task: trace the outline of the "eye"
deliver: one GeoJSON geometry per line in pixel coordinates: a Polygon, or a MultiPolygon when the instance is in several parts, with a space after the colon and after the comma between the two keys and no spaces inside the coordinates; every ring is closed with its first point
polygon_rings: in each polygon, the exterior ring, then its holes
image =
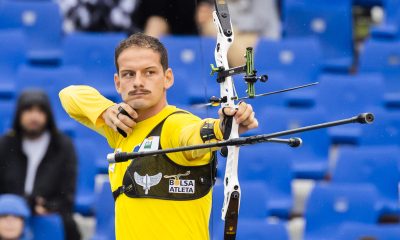
{"type": "Polygon", "coordinates": [[[146,71],[146,76],[150,76],[154,75],[155,71],[151,70],[147,70],[149,71],[146,71]]]}
{"type": "Polygon", "coordinates": [[[127,71],[122,73],[122,77],[127,78],[133,77],[134,75],[134,73],[130,71],[127,71]]]}

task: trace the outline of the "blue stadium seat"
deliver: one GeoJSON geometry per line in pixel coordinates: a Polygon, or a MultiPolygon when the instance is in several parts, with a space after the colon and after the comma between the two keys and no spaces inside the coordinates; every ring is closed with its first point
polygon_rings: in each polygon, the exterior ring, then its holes
{"type": "Polygon", "coordinates": [[[100,192],[96,195],[96,226],[95,233],[92,240],[111,240],[115,239],[114,212],[114,199],[113,199],[110,185],[111,184],[107,181],[102,184],[100,192]]]}
{"type": "Polygon", "coordinates": [[[336,240],[360,240],[365,239],[388,240],[397,240],[400,235],[400,224],[391,224],[379,225],[367,224],[351,223],[347,223],[340,228],[337,237],[336,235],[336,240]]]}
{"type": "Polygon", "coordinates": [[[115,151],[108,145],[108,144],[106,139],[98,133],[80,124],[77,124],[75,130],[75,138],[80,140],[89,141],[96,146],[95,157],[96,158],[95,165],[97,168],[98,172],[103,173],[108,173],[108,163],[106,157],[108,153],[111,153],[115,151]]]}
{"type": "MultiPolygon", "coordinates": [[[[316,81],[317,77],[321,70],[321,63],[322,59],[321,50],[318,40],[313,37],[305,37],[303,38],[293,38],[283,39],[279,41],[274,41],[266,39],[260,39],[257,44],[255,51],[255,61],[256,68],[259,74],[267,74],[270,79],[264,84],[258,84],[256,88],[258,93],[268,92],[296,86],[309,83],[316,81]]],[[[310,106],[314,105],[316,88],[309,88],[294,91],[273,96],[268,96],[265,101],[258,100],[253,102],[262,102],[268,105],[282,106],[283,105],[310,106]]]]}
{"type": "MultiPolygon", "coordinates": [[[[298,148],[291,148],[285,145],[285,150],[292,152],[292,156],[296,156],[292,160],[293,168],[296,178],[303,178],[320,179],[324,178],[328,170],[328,157],[330,145],[330,139],[328,135],[327,129],[319,129],[319,130],[301,133],[284,137],[284,138],[299,137],[303,140],[302,146],[298,148]]],[[[326,118],[324,111],[318,108],[312,109],[285,109],[267,108],[256,115],[259,121],[259,129],[255,132],[260,133],[270,133],[320,123],[325,122],[326,118]]]]}
{"type": "Polygon", "coordinates": [[[238,224],[237,239],[240,240],[263,240],[267,239],[282,240],[289,240],[288,233],[283,223],[269,223],[266,221],[245,220],[241,220],[238,224]]]}
{"type": "Polygon", "coordinates": [[[26,44],[25,37],[22,31],[16,30],[0,30],[0,70],[0,99],[13,99],[15,96],[15,74],[20,64],[26,63],[26,44]]]}
{"type": "MultiPolygon", "coordinates": [[[[363,112],[369,112],[383,107],[384,82],[382,76],[379,74],[360,74],[354,75],[349,75],[327,74],[321,76],[317,100],[317,104],[322,108],[324,108],[332,120],[351,117],[363,112]]],[[[361,130],[363,126],[352,124],[350,125],[334,127],[329,129],[329,133],[334,143],[343,143],[358,144],[361,137],[361,130]]]]}
{"type": "Polygon", "coordinates": [[[382,75],[377,73],[373,74],[367,74],[359,73],[361,74],[351,75],[325,74],[320,77],[318,101],[321,105],[321,107],[328,109],[333,116],[342,117],[349,116],[346,114],[355,114],[372,107],[382,107],[383,105],[384,81],[382,75]]]}
{"type": "MultiPolygon", "coordinates": [[[[309,83],[315,80],[321,70],[320,62],[322,58],[321,53],[321,49],[317,39],[313,37],[306,37],[302,38],[290,38],[277,41],[261,38],[258,42],[255,49],[255,67],[258,71],[259,74],[274,72],[280,72],[287,75],[287,82],[283,83],[287,86],[291,86],[295,84],[309,83]]],[[[271,83],[269,84],[274,84],[274,79],[270,79],[271,83]]]]}
{"type": "Polygon", "coordinates": [[[364,146],[382,146],[395,145],[400,146],[400,112],[396,111],[380,111],[372,111],[375,115],[375,120],[373,124],[363,127],[362,130],[361,137],[359,141],[359,145],[364,146]]]}
{"type": "Polygon", "coordinates": [[[175,80],[174,86],[168,91],[168,98],[172,104],[188,104],[201,103],[208,100],[212,95],[219,96],[219,87],[216,83],[216,76],[210,76],[211,69],[210,64],[215,64],[214,56],[214,52],[210,50],[215,48],[216,43],[214,38],[190,36],[166,36],[161,38],[161,41],[167,49],[169,57],[169,66],[173,69],[175,80]]]}
{"type": "Polygon", "coordinates": [[[61,12],[57,3],[50,1],[19,1],[5,0],[0,8],[0,29],[7,29],[18,28],[23,30],[29,40],[28,45],[29,49],[28,54],[28,59],[35,61],[49,61],[53,62],[58,60],[61,56],[62,19],[61,12]]]}
{"type": "Polygon", "coordinates": [[[375,203],[377,199],[377,194],[373,186],[365,185],[352,186],[348,185],[343,186],[335,185],[330,186],[325,184],[317,184],[311,193],[306,204],[305,215],[306,224],[305,231],[305,240],[328,239],[335,239],[334,235],[342,223],[351,222],[355,222],[373,224],[377,222],[378,218],[378,214],[375,208],[375,203]]]}
{"type": "Polygon", "coordinates": [[[267,188],[266,184],[264,182],[252,181],[241,181],[241,191],[242,195],[240,209],[240,219],[264,219],[270,215],[267,208],[268,195],[267,188]]]}
{"type": "Polygon", "coordinates": [[[36,240],[46,240],[50,239],[55,240],[63,240],[64,238],[64,227],[62,219],[59,215],[53,214],[52,215],[38,216],[33,216],[30,221],[30,224],[34,238],[36,240]]]}
{"type": "Polygon", "coordinates": [[[283,3],[284,27],[283,25],[284,35],[286,38],[309,36],[315,36],[319,39],[323,51],[324,59],[323,65],[326,70],[347,72],[353,64],[352,17],[352,0],[341,0],[337,1],[323,0],[316,1],[310,0],[286,0],[283,3]]]}
{"type": "Polygon", "coordinates": [[[385,12],[385,16],[383,21],[379,26],[372,28],[371,33],[372,37],[374,38],[391,39],[400,37],[399,33],[400,23],[400,1],[398,0],[382,0],[383,2],[384,10],[385,12]]]}
{"type": "Polygon", "coordinates": [[[14,118],[15,106],[15,102],[13,101],[0,101],[0,110],[1,108],[0,115],[0,135],[2,135],[8,131],[10,129],[11,129],[14,118]]]}
{"type": "Polygon", "coordinates": [[[19,93],[25,89],[30,88],[39,88],[47,92],[51,101],[58,126],[62,131],[71,136],[74,135],[76,124],[67,114],[62,107],[59,98],[58,94],[60,90],[67,86],[80,83],[82,80],[84,75],[80,69],[75,67],[35,67],[27,65],[24,65],[19,68],[16,79],[17,92],[19,93]]]}
{"type": "MultiPolygon", "coordinates": [[[[289,240],[289,236],[284,223],[280,222],[269,222],[266,220],[256,220],[242,219],[238,221],[238,229],[236,239],[241,240],[263,240],[267,239],[280,240],[289,240]]],[[[210,235],[213,236],[211,240],[222,240],[224,235],[223,236],[223,231],[224,225],[222,222],[217,226],[210,230],[210,235]]]]}
{"type": "Polygon", "coordinates": [[[96,164],[96,156],[97,146],[91,142],[84,139],[75,139],[74,144],[77,151],[78,163],[78,167],[77,188],[75,202],[75,211],[83,215],[88,216],[92,215],[94,212],[95,195],[94,191],[95,185],[95,178],[97,171],[96,164]]]}
{"type": "MultiPolygon", "coordinates": [[[[240,181],[242,197],[241,195],[241,201],[239,219],[265,219],[269,214],[266,203],[268,198],[267,193],[266,184],[260,181],[240,181]]],[[[211,225],[216,226],[222,222],[221,217],[221,211],[223,203],[224,195],[223,185],[221,183],[217,183],[213,189],[213,193],[212,214],[210,222],[211,225]]]]}
{"type": "Polygon", "coordinates": [[[345,148],[340,151],[335,170],[332,175],[332,184],[363,184],[368,183],[374,186],[379,194],[378,202],[379,206],[378,208],[382,214],[393,214],[400,213],[399,196],[398,184],[400,180],[399,168],[400,158],[400,147],[392,147],[383,146],[379,147],[345,148]]]}
{"type": "Polygon", "coordinates": [[[114,101],[121,101],[115,89],[114,80],[114,73],[116,73],[116,69],[114,63],[114,50],[121,40],[126,39],[126,35],[122,33],[78,33],[67,34],[64,40],[64,53],[62,59],[62,63],[66,66],[73,66],[78,67],[84,70],[85,77],[85,81],[82,81],[81,84],[87,84],[92,86],[99,90],[106,97],[114,101]]]}
{"type": "Polygon", "coordinates": [[[263,144],[244,147],[240,149],[239,174],[238,172],[240,181],[261,181],[265,183],[268,197],[267,202],[267,208],[271,215],[285,218],[289,218],[293,205],[293,199],[291,186],[291,182],[294,176],[291,166],[291,159],[294,156],[286,149],[274,146],[267,146],[267,144],[263,144]]]}
{"type": "Polygon", "coordinates": [[[377,72],[383,74],[384,78],[385,88],[385,92],[384,99],[387,107],[391,107],[400,108],[400,97],[398,93],[400,90],[400,81],[397,80],[400,78],[400,40],[392,40],[370,39],[366,41],[366,42],[364,47],[360,53],[360,72],[365,73],[373,73],[377,72]]]}

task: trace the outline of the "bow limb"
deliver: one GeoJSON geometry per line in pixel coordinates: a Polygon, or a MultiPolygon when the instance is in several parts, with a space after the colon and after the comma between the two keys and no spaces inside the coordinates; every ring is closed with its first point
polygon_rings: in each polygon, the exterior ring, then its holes
{"type": "MultiPolygon", "coordinates": [[[[224,179],[224,201],[222,209],[222,219],[225,220],[224,239],[236,239],[236,234],[241,192],[238,177],[238,166],[239,146],[227,146],[227,157],[225,174],[224,179]]],[[[217,68],[221,70],[225,70],[229,69],[227,55],[234,38],[228,7],[225,1],[215,0],[215,6],[216,10],[213,13],[213,20],[217,30],[217,44],[215,50],[215,59],[217,68]]],[[[220,83],[220,92],[221,98],[225,98],[227,101],[221,104],[221,108],[237,108],[237,104],[233,100],[237,98],[234,84],[231,76],[226,77],[217,81],[220,83]]],[[[224,136],[225,140],[239,137],[239,127],[234,117],[225,116],[224,124],[224,136]]]]}

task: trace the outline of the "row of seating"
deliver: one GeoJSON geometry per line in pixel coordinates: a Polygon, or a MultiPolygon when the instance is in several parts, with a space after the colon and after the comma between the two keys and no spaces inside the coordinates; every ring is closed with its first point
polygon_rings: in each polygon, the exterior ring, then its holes
{"type": "MultiPolygon", "coordinates": [[[[400,208],[398,197],[399,195],[398,185],[400,178],[399,164],[400,164],[399,152],[400,148],[397,146],[388,146],[350,147],[341,149],[335,167],[328,168],[329,161],[327,160],[318,162],[318,158],[313,160],[311,156],[307,158],[307,154],[302,153],[303,149],[293,150],[276,146],[261,145],[254,147],[243,147],[240,152],[239,173],[239,178],[243,181],[260,181],[265,185],[269,199],[266,201],[268,213],[277,217],[286,218],[292,214],[293,201],[292,188],[291,183],[297,176],[305,177],[305,172],[296,172],[296,167],[302,162],[308,162],[309,166],[304,163],[304,168],[313,170],[320,166],[326,167],[324,174],[318,173],[326,178],[331,178],[331,182],[338,185],[353,184],[370,184],[374,186],[379,194],[379,201],[377,201],[381,215],[392,214],[399,212],[400,208]]],[[[225,163],[223,159],[220,159],[220,169],[218,170],[219,178],[223,180],[225,163]]],[[[315,178],[316,173],[308,174],[315,178]]]]}
{"type": "MultiPolygon", "coordinates": [[[[323,75],[321,47],[314,38],[292,38],[279,41],[260,40],[256,48],[255,61],[257,71],[270,75],[270,81],[265,84],[261,83],[256,86],[259,93],[317,81],[332,78],[347,80],[369,78],[377,78],[380,85],[379,92],[384,90],[383,105],[395,107],[400,106],[398,97],[396,93],[400,88],[397,79],[400,75],[399,66],[400,58],[399,45],[400,41],[386,41],[371,39],[367,41],[360,57],[360,72],[357,76],[323,75]]],[[[115,71],[113,55],[113,49],[124,36],[123,34],[95,34],[79,33],[67,35],[64,42],[64,54],[62,54],[62,66],[52,69],[29,66],[26,60],[26,42],[22,33],[14,30],[0,32],[0,49],[2,53],[0,57],[0,66],[5,69],[0,73],[0,98],[5,99],[13,98],[18,91],[18,81],[14,75],[20,69],[19,81],[27,85],[28,79],[43,75],[53,79],[48,86],[43,83],[37,82],[38,86],[56,90],[63,86],[76,83],[94,85],[107,97],[117,100],[112,78],[115,71]]],[[[218,86],[215,81],[215,77],[210,76],[209,63],[214,62],[213,52],[208,50],[215,46],[215,39],[211,38],[187,37],[178,37],[172,36],[161,39],[169,51],[170,59],[170,65],[174,70],[176,81],[169,95],[173,103],[190,104],[204,102],[207,96],[218,95],[218,86]]],[[[287,101],[277,97],[269,97],[268,104],[275,105],[289,104],[296,105],[313,104],[313,91],[308,89],[300,91],[287,101]]],[[[245,83],[236,76],[238,94],[244,95],[245,83]]],[[[356,84],[358,89],[363,85],[356,84]]],[[[284,94],[290,97],[294,94],[284,94]]]]}
{"type": "MultiPolygon", "coordinates": [[[[400,231],[400,224],[378,224],[380,213],[377,207],[380,198],[376,188],[370,185],[363,183],[358,184],[354,183],[344,184],[336,182],[327,184],[323,183],[317,184],[312,191],[306,205],[305,216],[306,224],[304,238],[308,240],[321,239],[341,239],[345,240],[354,239],[360,239],[360,237],[369,237],[384,240],[393,240],[398,238],[400,231]]],[[[270,215],[268,201],[271,197],[269,189],[261,182],[254,181],[248,182],[241,182],[242,197],[240,211],[238,239],[262,239],[271,238],[279,240],[288,239],[287,222],[283,220],[268,220],[270,215]]],[[[111,195],[109,183],[105,182],[97,197],[96,232],[93,239],[113,239],[114,229],[114,203],[111,195]]],[[[221,209],[223,201],[223,186],[218,182],[213,191],[213,197],[212,216],[210,222],[210,233],[213,239],[222,239],[223,233],[223,222],[221,218],[221,209]]]]}
{"type": "Polygon", "coordinates": [[[61,55],[62,31],[62,24],[63,18],[58,4],[52,1],[14,1],[4,0],[0,2],[0,29],[21,29],[29,40],[26,45],[28,59],[33,62],[43,62],[41,63],[57,62],[61,55]]]}
{"type": "MultiPolygon", "coordinates": [[[[61,59],[61,67],[32,67],[27,58],[27,53],[26,46],[28,42],[22,33],[18,30],[0,31],[0,50],[2,54],[0,57],[0,66],[5,69],[0,75],[0,98],[5,99],[12,99],[20,89],[19,83],[25,86],[34,85],[39,87],[43,87],[50,92],[55,92],[64,86],[74,84],[95,84],[101,90],[113,89],[113,75],[115,71],[113,55],[115,47],[120,40],[124,38],[125,34],[91,34],[79,33],[68,35],[64,41],[64,50],[61,59]],[[19,76],[15,77],[15,72],[19,72],[19,76]]],[[[104,92],[105,95],[115,100],[115,90],[110,96],[110,92],[104,92]]]]}
{"type": "MultiPolygon", "coordinates": [[[[324,61],[323,62],[324,68],[334,70],[344,71],[349,69],[354,61],[354,49],[352,41],[352,31],[353,27],[352,10],[353,3],[365,3],[370,4],[375,1],[361,1],[344,0],[333,2],[328,0],[315,2],[310,1],[286,0],[282,3],[283,37],[288,38],[310,36],[315,36],[323,48],[324,61]],[[341,32],[336,30],[341,28],[341,32]]],[[[2,0],[0,7],[0,29],[19,28],[23,29],[31,40],[28,47],[29,51],[28,57],[32,61],[57,61],[62,55],[61,47],[62,43],[62,15],[57,3],[50,1],[20,1],[2,0]],[[52,18],[52,22],[47,20],[52,18]]],[[[373,36],[396,36],[398,31],[400,11],[397,11],[399,4],[397,0],[387,0],[382,3],[376,0],[375,3],[383,5],[386,13],[386,17],[383,24],[373,31],[373,36]]]]}

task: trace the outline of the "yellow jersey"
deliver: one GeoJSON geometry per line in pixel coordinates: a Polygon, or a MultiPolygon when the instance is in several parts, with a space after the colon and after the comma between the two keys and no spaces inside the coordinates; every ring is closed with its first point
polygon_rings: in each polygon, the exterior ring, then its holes
{"type": "MultiPolygon", "coordinates": [[[[212,201],[212,190],[205,196],[195,200],[179,201],[144,198],[130,198],[123,194],[119,196],[115,203],[115,216],[116,240],[147,239],[155,240],[159,239],[168,240],[200,240],[209,239],[208,225],[210,216],[212,201]]],[[[161,111],[155,115],[138,123],[133,129],[133,133],[124,138],[104,123],[101,114],[109,107],[115,104],[101,95],[97,90],[88,86],[71,86],[62,90],[59,95],[64,108],[71,117],[105,137],[112,148],[127,152],[133,151],[135,147],[139,146],[154,127],[173,112],[180,110],[174,106],[168,105],[161,111]]],[[[163,148],[169,148],[199,144],[203,143],[199,133],[204,121],[214,121],[214,133],[217,139],[222,139],[222,134],[219,125],[219,120],[213,119],[207,119],[203,120],[191,114],[173,114],[165,121],[160,139],[163,148]]],[[[211,149],[206,149],[167,154],[167,156],[181,166],[195,166],[207,164],[211,158],[211,149]]],[[[109,176],[112,192],[121,186],[125,172],[131,161],[109,165],[109,176]]]]}

